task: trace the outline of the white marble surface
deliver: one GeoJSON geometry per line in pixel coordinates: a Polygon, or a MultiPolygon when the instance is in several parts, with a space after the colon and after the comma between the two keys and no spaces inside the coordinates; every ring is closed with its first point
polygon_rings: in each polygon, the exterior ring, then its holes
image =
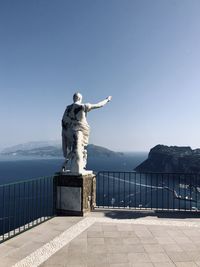
{"type": "Polygon", "coordinates": [[[104,106],[109,102],[110,102],[112,97],[110,96],[96,104],[89,104],[91,103],[83,104],[82,101],[82,95],[79,93],[75,93],[73,97],[73,103],[66,107],[65,111],[62,118],[62,144],[63,154],[66,159],[63,165],[62,170],[64,171],[68,169],[73,173],[82,174],[85,172],[87,161],[87,152],[86,148],[88,144],[89,138],[90,128],[86,118],[87,117],[87,113],[94,109],[100,108],[104,106]]]}

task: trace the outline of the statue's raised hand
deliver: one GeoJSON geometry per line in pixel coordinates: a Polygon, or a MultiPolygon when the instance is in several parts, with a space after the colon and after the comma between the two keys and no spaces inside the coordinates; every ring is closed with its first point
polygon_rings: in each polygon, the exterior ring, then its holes
{"type": "Polygon", "coordinates": [[[112,96],[108,96],[107,98],[108,102],[110,102],[112,98],[112,96]]]}

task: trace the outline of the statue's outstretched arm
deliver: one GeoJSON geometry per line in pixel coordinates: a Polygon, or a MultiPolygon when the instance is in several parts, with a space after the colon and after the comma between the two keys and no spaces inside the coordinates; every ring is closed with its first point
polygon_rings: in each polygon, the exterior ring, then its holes
{"type": "Polygon", "coordinates": [[[94,104],[90,104],[90,110],[100,108],[107,104],[107,103],[111,101],[112,97],[113,96],[108,96],[105,100],[98,102],[100,103],[94,104]]]}

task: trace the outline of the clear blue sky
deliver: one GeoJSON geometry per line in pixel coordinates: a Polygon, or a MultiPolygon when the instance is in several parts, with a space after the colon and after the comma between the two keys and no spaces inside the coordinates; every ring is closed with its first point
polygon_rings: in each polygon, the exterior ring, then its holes
{"type": "Polygon", "coordinates": [[[85,102],[97,102],[110,95],[114,96],[112,102],[102,109],[89,113],[88,120],[91,126],[91,135],[90,142],[116,150],[127,151],[147,151],[156,144],[177,145],[189,145],[194,148],[200,146],[200,0],[73,0],[0,0],[0,119],[1,123],[0,148],[29,141],[50,140],[59,140],[61,131],[60,122],[66,105],[72,103],[72,94],[77,90],[82,93],[85,102]]]}

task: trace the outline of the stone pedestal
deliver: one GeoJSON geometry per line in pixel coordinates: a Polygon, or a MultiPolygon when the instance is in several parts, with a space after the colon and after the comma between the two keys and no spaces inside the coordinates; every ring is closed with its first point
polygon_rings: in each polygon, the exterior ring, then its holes
{"type": "Polygon", "coordinates": [[[96,178],[94,174],[76,175],[60,173],[60,174],[55,175],[54,180],[55,178],[55,187],[56,201],[55,205],[56,209],[56,215],[61,216],[67,216],[65,215],[74,216],[83,216],[87,213],[94,209],[96,202],[96,178]]]}

